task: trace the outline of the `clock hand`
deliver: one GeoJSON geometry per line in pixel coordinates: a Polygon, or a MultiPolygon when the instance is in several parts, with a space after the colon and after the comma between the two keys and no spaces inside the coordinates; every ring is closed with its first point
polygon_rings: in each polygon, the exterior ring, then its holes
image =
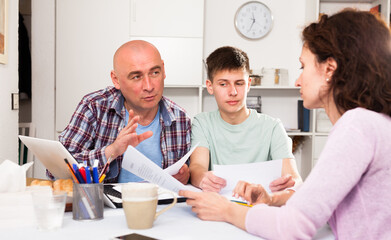
{"type": "Polygon", "coordinates": [[[250,19],[252,20],[252,22],[250,28],[249,27],[248,32],[252,29],[252,25],[253,26],[255,22],[255,18],[250,19]]]}

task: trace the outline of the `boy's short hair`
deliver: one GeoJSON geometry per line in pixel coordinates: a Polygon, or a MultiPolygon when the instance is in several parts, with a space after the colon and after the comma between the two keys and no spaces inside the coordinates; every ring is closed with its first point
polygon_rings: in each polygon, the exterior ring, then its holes
{"type": "Polygon", "coordinates": [[[234,70],[243,69],[248,73],[250,72],[249,63],[249,58],[245,52],[237,48],[229,46],[225,46],[217,49],[208,56],[206,60],[208,80],[212,81],[215,74],[219,71],[226,70],[231,71],[229,70],[234,70]]]}

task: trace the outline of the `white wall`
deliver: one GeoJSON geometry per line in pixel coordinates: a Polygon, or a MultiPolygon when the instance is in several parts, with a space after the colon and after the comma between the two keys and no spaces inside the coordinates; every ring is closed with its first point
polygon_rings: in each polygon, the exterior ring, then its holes
{"type": "Polygon", "coordinates": [[[17,162],[18,160],[18,110],[11,110],[11,93],[18,93],[18,8],[19,2],[16,0],[8,0],[8,64],[0,64],[0,114],[1,112],[0,120],[0,163],[7,159],[17,162]]]}
{"type": "Polygon", "coordinates": [[[299,76],[299,71],[300,65],[298,60],[301,50],[301,44],[300,33],[305,23],[306,11],[305,1],[288,1],[262,0],[270,9],[274,18],[274,22],[272,30],[267,36],[262,39],[254,41],[247,40],[238,35],[234,27],[234,18],[236,10],[244,3],[248,0],[206,0],[205,9],[204,59],[214,50],[219,47],[227,45],[235,46],[247,52],[250,60],[251,69],[261,69],[262,67],[287,68],[289,72],[290,83],[293,87],[295,79],[299,76]]]}
{"type": "MultiPolygon", "coordinates": [[[[32,26],[31,43],[32,73],[32,121],[36,127],[36,135],[38,138],[51,139],[55,139],[55,68],[55,1],[51,0],[41,0],[37,1],[32,1],[32,26]]],[[[34,172],[34,177],[45,177],[45,170],[39,161],[35,161],[34,172]]]]}

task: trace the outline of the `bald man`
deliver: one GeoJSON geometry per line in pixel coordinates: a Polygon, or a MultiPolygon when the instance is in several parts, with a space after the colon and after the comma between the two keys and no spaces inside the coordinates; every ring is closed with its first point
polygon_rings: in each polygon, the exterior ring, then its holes
{"type": "MultiPolygon", "coordinates": [[[[171,165],[183,157],[190,149],[191,122],[184,110],[176,104],[163,96],[164,82],[165,77],[164,62],[155,46],[145,41],[135,40],[123,44],[114,55],[111,77],[114,87],[110,86],[106,88],[89,94],[83,97],[65,130],[59,136],[60,141],[79,162],[87,161],[90,166],[95,159],[99,160],[100,171],[108,160],[112,159],[105,182],[136,182],[144,180],[121,168],[123,155],[129,145],[133,146],[159,166],[165,168],[171,165]]],[[[189,167],[185,164],[174,177],[185,184],[189,181],[189,167]]]]}

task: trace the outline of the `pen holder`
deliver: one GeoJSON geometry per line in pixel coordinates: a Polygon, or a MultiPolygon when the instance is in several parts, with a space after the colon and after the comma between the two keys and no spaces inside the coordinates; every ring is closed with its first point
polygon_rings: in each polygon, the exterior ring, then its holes
{"type": "Polygon", "coordinates": [[[103,219],[103,210],[104,206],[103,195],[103,184],[73,184],[73,205],[72,203],[73,219],[76,220],[98,220],[103,219]]]}

